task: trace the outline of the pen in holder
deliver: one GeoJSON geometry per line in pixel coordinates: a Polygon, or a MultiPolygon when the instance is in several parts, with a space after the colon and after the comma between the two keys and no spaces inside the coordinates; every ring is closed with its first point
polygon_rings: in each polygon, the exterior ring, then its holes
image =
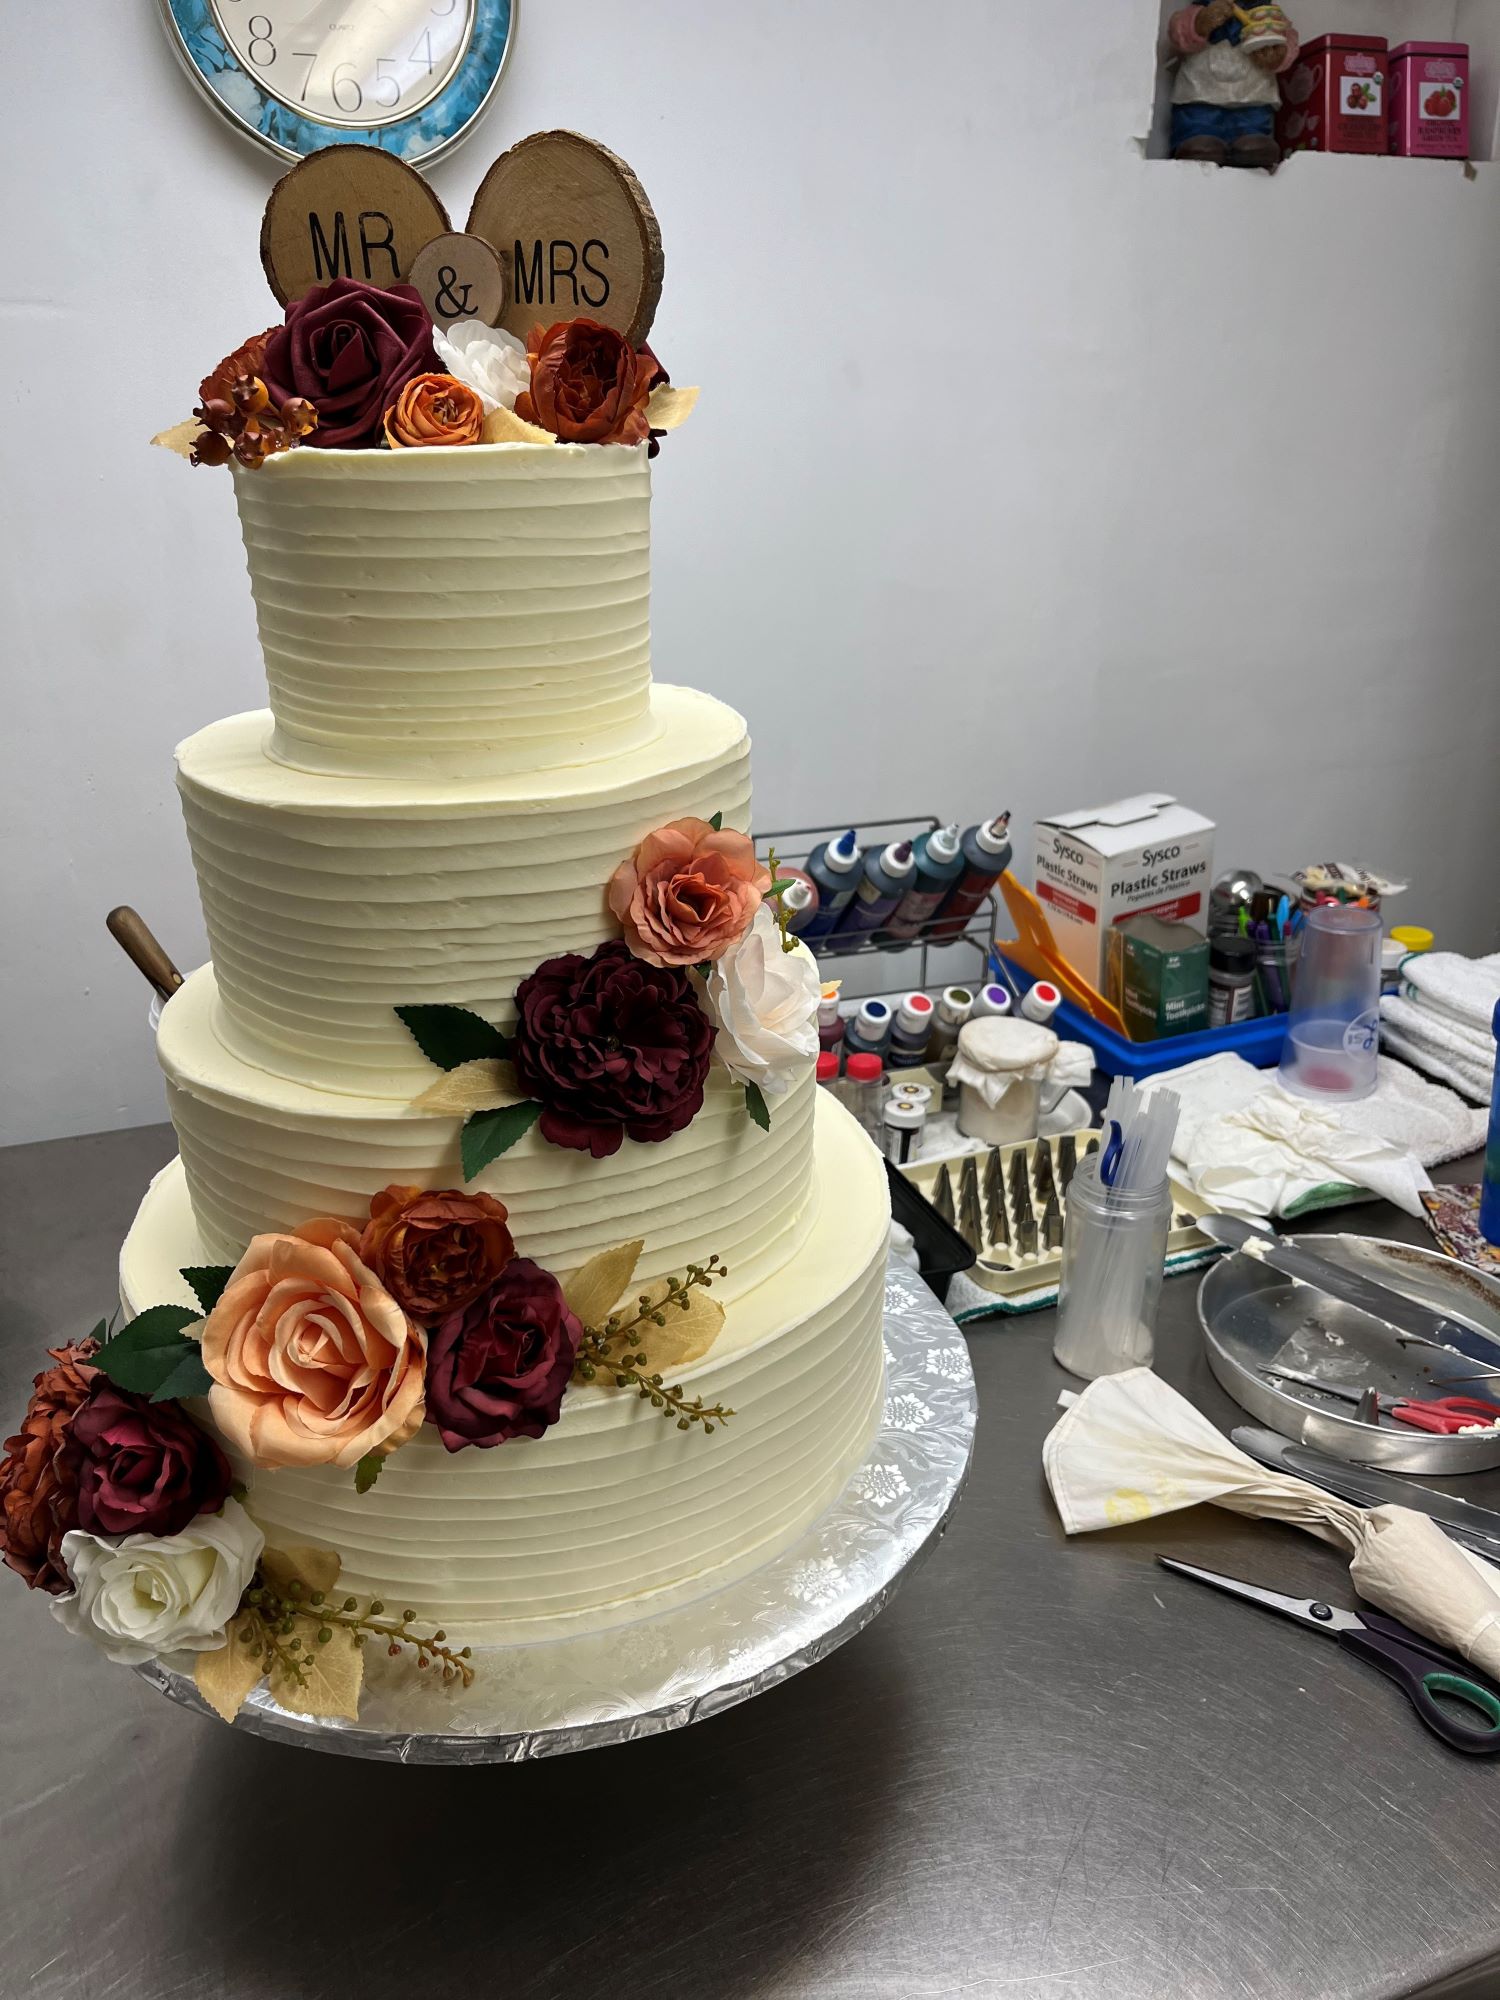
{"type": "Polygon", "coordinates": [[[1070,1372],[1088,1378],[1150,1364],[1172,1212],[1168,1165],[1179,1109],[1178,1098],[1166,1089],[1145,1096],[1132,1084],[1116,1079],[1105,1114],[1103,1147],[1080,1164],[1070,1186],[1062,1256],[1055,1357],[1070,1372]]]}

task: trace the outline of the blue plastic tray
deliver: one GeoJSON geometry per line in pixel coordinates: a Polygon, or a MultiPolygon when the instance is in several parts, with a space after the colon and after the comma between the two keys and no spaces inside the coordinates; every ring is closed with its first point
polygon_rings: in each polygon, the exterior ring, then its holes
{"type": "MultiPolygon", "coordinates": [[[[1062,1036],[1083,1042],[1092,1049],[1097,1067],[1106,1074],[1141,1080],[1224,1051],[1234,1053],[1256,1067],[1274,1067],[1279,1062],[1288,1019],[1284,1013],[1191,1034],[1138,1043],[1119,1035],[1065,998],[1049,1023],[1062,1036]]],[[[1005,964],[1019,990],[1026,991],[1034,978],[1006,958],[1005,964]]]]}

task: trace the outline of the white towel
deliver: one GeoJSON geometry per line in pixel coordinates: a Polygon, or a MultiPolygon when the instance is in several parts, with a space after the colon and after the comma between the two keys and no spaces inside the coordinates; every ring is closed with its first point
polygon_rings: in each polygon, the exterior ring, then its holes
{"type": "Polygon", "coordinates": [[[1500,954],[1472,959],[1444,951],[1409,956],[1401,965],[1402,996],[1452,1020],[1490,1042],[1493,1055],[1493,1017],[1500,998],[1500,954]]]}
{"type": "Polygon", "coordinates": [[[1432,1077],[1439,1078],[1479,1103],[1488,1103],[1494,1089],[1496,1043],[1491,1035],[1482,1039],[1457,1018],[1419,1003],[1408,988],[1404,994],[1383,996],[1380,1007],[1382,1044],[1432,1077]]]}

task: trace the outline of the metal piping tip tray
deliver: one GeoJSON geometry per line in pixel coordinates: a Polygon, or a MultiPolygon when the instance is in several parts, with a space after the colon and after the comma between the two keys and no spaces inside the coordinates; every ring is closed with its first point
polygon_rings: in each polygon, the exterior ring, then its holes
{"type": "Polygon", "coordinates": [[[1285,1238],[1358,1275],[1369,1277],[1462,1323],[1454,1338],[1458,1354],[1402,1342],[1391,1325],[1271,1268],[1243,1251],[1231,1253],[1206,1273],[1199,1288],[1198,1309],[1210,1367],[1221,1385],[1247,1412],[1285,1436],[1352,1462],[1428,1477],[1444,1477],[1500,1468],[1500,1428],[1440,1436],[1405,1425],[1382,1411],[1378,1425],[1358,1421],[1354,1405],[1325,1398],[1313,1387],[1273,1380],[1262,1372],[1266,1366],[1291,1369],[1353,1392],[1373,1388],[1381,1398],[1423,1399],[1455,1393],[1493,1403],[1500,1424],[1500,1380],[1469,1379],[1488,1365],[1500,1367],[1500,1282],[1428,1249],[1346,1233],[1285,1238]]]}
{"type": "MultiPolygon", "coordinates": [[[[1042,1309],[1056,1303],[1062,1263],[1061,1238],[1049,1247],[1046,1224],[1049,1208],[1055,1199],[1065,1232],[1067,1205],[1067,1141],[1079,1166],[1102,1135],[1096,1128],[1081,1128],[1073,1133],[909,1162],[899,1170],[971,1242],[977,1260],[963,1275],[995,1298],[992,1306],[955,1310],[961,1323],[989,1312],[1019,1313],[1042,1309]],[[969,1206],[978,1208],[977,1227],[965,1230],[965,1181],[972,1191],[969,1206]],[[952,1207],[943,1201],[940,1190],[945,1175],[952,1207]]],[[[1196,1227],[1197,1218],[1215,1210],[1174,1177],[1171,1181],[1173,1215],[1165,1262],[1168,1273],[1193,1268],[1220,1254],[1219,1248],[1196,1227]]]]}

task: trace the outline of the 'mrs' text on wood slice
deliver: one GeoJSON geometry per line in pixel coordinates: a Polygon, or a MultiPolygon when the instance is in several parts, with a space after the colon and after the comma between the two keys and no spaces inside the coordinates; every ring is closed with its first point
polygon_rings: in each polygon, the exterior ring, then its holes
{"type": "Polygon", "coordinates": [[[385,288],[404,281],[422,246],[451,227],[444,207],[422,176],[395,156],[377,148],[351,144],[326,147],[307,156],[278,181],[267,204],[261,230],[261,258],[271,289],[283,305],[315,287],[345,276],[385,288]]]}
{"type": "Polygon", "coordinates": [[[660,231],[643,189],[627,165],[599,144],[572,132],[554,131],[524,138],[494,163],[480,185],[469,216],[468,231],[495,246],[507,268],[509,297],[499,324],[524,340],[533,326],[586,316],[619,330],[635,345],[646,338],[660,295],[664,268],[660,231]]]}

